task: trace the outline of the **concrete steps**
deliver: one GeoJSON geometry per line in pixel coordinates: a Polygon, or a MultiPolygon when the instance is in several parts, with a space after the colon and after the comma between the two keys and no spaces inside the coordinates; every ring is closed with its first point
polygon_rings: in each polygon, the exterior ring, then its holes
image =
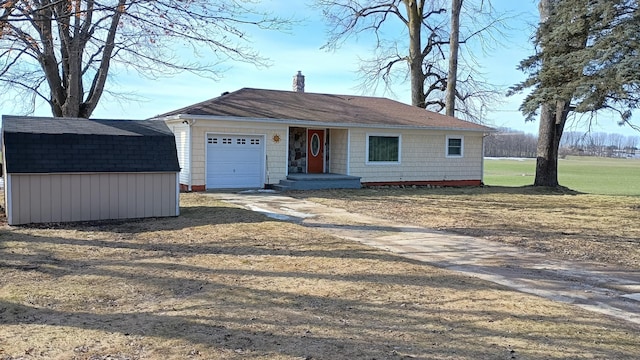
{"type": "Polygon", "coordinates": [[[286,180],[281,180],[279,184],[273,185],[273,189],[278,191],[297,190],[339,189],[357,189],[361,188],[360,177],[338,174],[293,174],[288,176],[286,180]]]}

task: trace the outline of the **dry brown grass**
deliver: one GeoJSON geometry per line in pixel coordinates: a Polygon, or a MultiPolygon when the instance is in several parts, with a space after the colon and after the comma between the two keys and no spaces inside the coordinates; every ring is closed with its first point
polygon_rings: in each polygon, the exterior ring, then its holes
{"type": "MultiPolygon", "coordinates": [[[[183,196],[181,217],[129,222],[0,228],[0,359],[332,359],[630,359],[640,355],[640,329],[621,321],[513,291],[494,284],[456,274],[290,223],[273,221],[255,213],[225,205],[205,195],[189,194],[183,196]]],[[[413,196],[397,200],[414,202],[413,196]]]]}
{"type": "Polygon", "coordinates": [[[354,212],[377,216],[401,222],[504,242],[538,251],[550,253],[557,257],[565,259],[597,261],[623,266],[633,270],[640,270],[640,198],[628,196],[610,196],[581,194],[566,190],[554,191],[529,187],[517,188],[485,187],[481,188],[397,189],[365,189],[357,191],[340,190],[291,193],[293,195],[354,212]]]}

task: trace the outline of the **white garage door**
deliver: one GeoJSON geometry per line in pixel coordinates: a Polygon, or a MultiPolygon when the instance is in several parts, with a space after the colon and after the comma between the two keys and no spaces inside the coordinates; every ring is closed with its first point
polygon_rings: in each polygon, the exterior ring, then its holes
{"type": "Polygon", "coordinates": [[[207,162],[206,187],[210,189],[241,188],[261,188],[264,184],[263,178],[264,168],[264,141],[262,136],[249,135],[245,136],[240,135],[210,134],[207,137],[207,162]]]}

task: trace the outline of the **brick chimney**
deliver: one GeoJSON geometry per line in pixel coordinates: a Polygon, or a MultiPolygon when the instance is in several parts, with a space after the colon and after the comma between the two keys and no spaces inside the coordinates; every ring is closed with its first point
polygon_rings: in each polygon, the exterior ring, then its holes
{"type": "Polygon", "coordinates": [[[296,92],[304,92],[305,82],[305,77],[306,76],[302,75],[301,71],[298,71],[296,75],[293,78],[293,91],[296,92]]]}

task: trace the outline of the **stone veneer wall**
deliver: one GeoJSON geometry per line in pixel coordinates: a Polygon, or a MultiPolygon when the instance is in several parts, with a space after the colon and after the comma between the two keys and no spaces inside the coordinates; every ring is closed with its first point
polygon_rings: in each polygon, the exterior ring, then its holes
{"type": "Polygon", "coordinates": [[[304,128],[291,127],[289,130],[289,157],[288,172],[289,174],[300,173],[306,173],[307,163],[307,140],[306,129],[304,128]]]}

